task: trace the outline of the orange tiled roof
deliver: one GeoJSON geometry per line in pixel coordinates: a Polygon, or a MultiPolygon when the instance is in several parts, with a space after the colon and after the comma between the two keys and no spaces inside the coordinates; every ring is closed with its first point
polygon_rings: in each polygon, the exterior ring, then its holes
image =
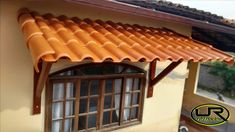
{"type": "Polygon", "coordinates": [[[82,20],[76,17],[70,19],[65,16],[55,17],[52,14],[40,15],[36,12],[31,12],[25,9],[20,11],[18,19],[26,41],[33,58],[35,69],[38,71],[37,65],[41,59],[48,62],[54,62],[62,58],[67,58],[74,62],[79,62],[88,59],[92,60],[94,62],[102,62],[106,60],[111,60],[114,62],[120,62],[126,60],[133,62],[144,61],[149,62],[155,59],[160,61],[169,60],[176,61],[180,60],[189,61],[191,60],[195,62],[216,60],[228,62],[232,62],[234,58],[233,57],[206,44],[178,34],[169,30],[158,28],[148,27],[137,25],[132,25],[119,23],[115,23],[111,21],[94,20],[86,19],[82,20]]]}

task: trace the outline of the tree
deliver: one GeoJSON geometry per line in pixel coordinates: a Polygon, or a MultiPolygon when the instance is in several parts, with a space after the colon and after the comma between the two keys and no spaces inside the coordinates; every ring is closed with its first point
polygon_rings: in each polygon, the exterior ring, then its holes
{"type": "Polygon", "coordinates": [[[232,66],[228,66],[227,64],[220,62],[215,62],[213,63],[212,64],[212,68],[209,73],[213,75],[219,76],[222,77],[222,78],[224,82],[225,90],[227,90],[231,91],[231,96],[235,96],[235,62],[232,66]]]}

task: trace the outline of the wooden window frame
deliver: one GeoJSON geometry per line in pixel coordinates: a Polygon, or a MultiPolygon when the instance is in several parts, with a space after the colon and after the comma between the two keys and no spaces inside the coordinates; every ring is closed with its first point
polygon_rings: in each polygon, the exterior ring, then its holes
{"type": "MultiPolygon", "coordinates": [[[[96,126],[96,130],[103,131],[107,131],[114,130],[134,125],[141,124],[142,122],[143,110],[144,100],[146,81],[146,72],[143,70],[139,68],[130,65],[124,64],[124,66],[125,66],[137,69],[138,70],[140,70],[144,73],[138,73],[118,74],[98,75],[94,75],[72,76],[53,76],[54,74],[51,75],[47,80],[46,87],[45,112],[45,132],[50,132],[52,125],[52,96],[51,96],[53,91],[52,89],[54,81],[55,82],[75,82],[76,93],[75,94],[75,99],[74,120],[74,125],[75,123],[73,130],[77,130],[78,132],[78,120],[79,114],[77,114],[79,109],[79,98],[80,100],[79,92],[77,92],[78,88],[80,88],[80,83],[82,79],[94,80],[101,80],[101,82],[106,79],[121,78],[123,82],[122,83],[122,89],[120,94],[121,96],[120,100],[121,104],[119,109],[121,110],[119,115],[120,115],[118,123],[118,125],[113,125],[103,126],[102,123],[103,119],[102,118],[103,116],[99,113],[98,112],[102,111],[103,114],[102,103],[98,105],[97,111],[97,116],[102,116],[96,119],[99,124],[100,125],[96,126]],[[123,112],[125,108],[124,103],[125,93],[123,93],[123,91],[125,92],[124,86],[126,85],[125,83],[127,78],[139,78],[141,82],[140,85],[139,105],[137,119],[134,119],[134,121],[130,120],[129,121],[124,123],[124,120],[122,120],[123,116],[123,112]]],[[[57,74],[58,73],[76,68],[91,65],[89,64],[84,64],[86,65],[79,66],[75,66],[65,69],[55,73],[57,74]]],[[[100,96],[99,95],[100,101],[100,102],[104,102],[104,91],[101,91],[101,90],[105,90],[104,88],[100,88],[100,96]]],[[[65,109],[63,109],[63,117],[62,124],[65,120],[64,113],[65,113],[65,109]]],[[[134,106],[130,106],[130,110],[131,112],[131,108],[134,106]]],[[[133,95],[131,93],[131,100],[133,95]]],[[[103,85],[105,84],[100,84],[103,85]]]]}

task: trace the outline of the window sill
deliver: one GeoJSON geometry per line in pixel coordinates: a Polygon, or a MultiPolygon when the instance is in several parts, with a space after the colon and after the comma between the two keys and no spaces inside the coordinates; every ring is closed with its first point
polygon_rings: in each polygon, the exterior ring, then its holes
{"type": "Polygon", "coordinates": [[[212,98],[208,97],[205,95],[198,93],[193,93],[196,95],[204,98],[209,100],[210,102],[210,100],[216,103],[224,104],[232,107],[235,108],[235,105],[225,102],[212,98]]]}
{"type": "Polygon", "coordinates": [[[101,132],[105,132],[109,131],[118,130],[119,128],[119,130],[123,128],[132,127],[133,125],[133,127],[137,125],[140,125],[142,122],[138,120],[130,122],[126,123],[123,123],[122,126],[115,126],[109,127],[111,126],[102,129],[98,131],[101,132]]]}

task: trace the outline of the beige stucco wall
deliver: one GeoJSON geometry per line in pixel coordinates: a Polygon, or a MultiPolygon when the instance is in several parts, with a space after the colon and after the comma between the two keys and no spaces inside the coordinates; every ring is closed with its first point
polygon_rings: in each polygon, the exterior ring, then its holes
{"type": "MultiPolygon", "coordinates": [[[[221,127],[225,127],[223,130],[223,131],[228,132],[234,132],[235,130],[235,114],[234,116],[235,111],[235,107],[229,104],[213,99],[207,98],[209,97],[202,96],[196,93],[198,78],[199,71],[200,65],[199,63],[190,63],[189,66],[190,71],[189,74],[189,78],[186,80],[185,87],[183,102],[183,107],[186,111],[191,112],[192,109],[197,106],[201,104],[211,103],[214,104],[219,104],[227,108],[229,111],[231,115],[228,121],[229,125],[227,126],[219,126],[221,127]]],[[[207,82],[210,83],[214,83],[212,82],[207,82]]]]}
{"type": "MultiPolygon", "coordinates": [[[[175,30],[186,35],[190,35],[191,31],[191,28],[184,25],[162,22],[158,22],[150,19],[146,19],[134,16],[91,8],[61,1],[49,1],[51,2],[29,0],[25,1],[13,0],[0,0],[1,19],[0,22],[1,26],[0,57],[0,129],[1,132],[42,132],[44,128],[44,101],[42,101],[42,114],[31,116],[33,89],[33,67],[31,57],[25,45],[25,42],[16,20],[16,14],[18,9],[22,7],[28,7],[29,9],[36,10],[41,13],[47,13],[49,12],[58,15],[64,14],[68,16],[77,16],[82,18],[89,17],[94,19],[99,18],[105,20],[112,20],[131,24],[136,23],[147,26],[164,26],[175,30]]],[[[174,72],[155,86],[154,97],[149,99],[145,98],[143,124],[123,129],[118,131],[164,131],[164,132],[177,131],[181,107],[184,84],[184,78],[186,71],[186,63],[182,63],[174,72]]],[[[62,68],[66,65],[71,65],[67,63],[59,63],[51,70],[54,71],[62,68]]],[[[158,71],[164,68],[170,62],[162,62],[158,64],[158,71]]],[[[147,70],[148,68],[148,63],[138,63],[137,65],[147,70]]]]}

